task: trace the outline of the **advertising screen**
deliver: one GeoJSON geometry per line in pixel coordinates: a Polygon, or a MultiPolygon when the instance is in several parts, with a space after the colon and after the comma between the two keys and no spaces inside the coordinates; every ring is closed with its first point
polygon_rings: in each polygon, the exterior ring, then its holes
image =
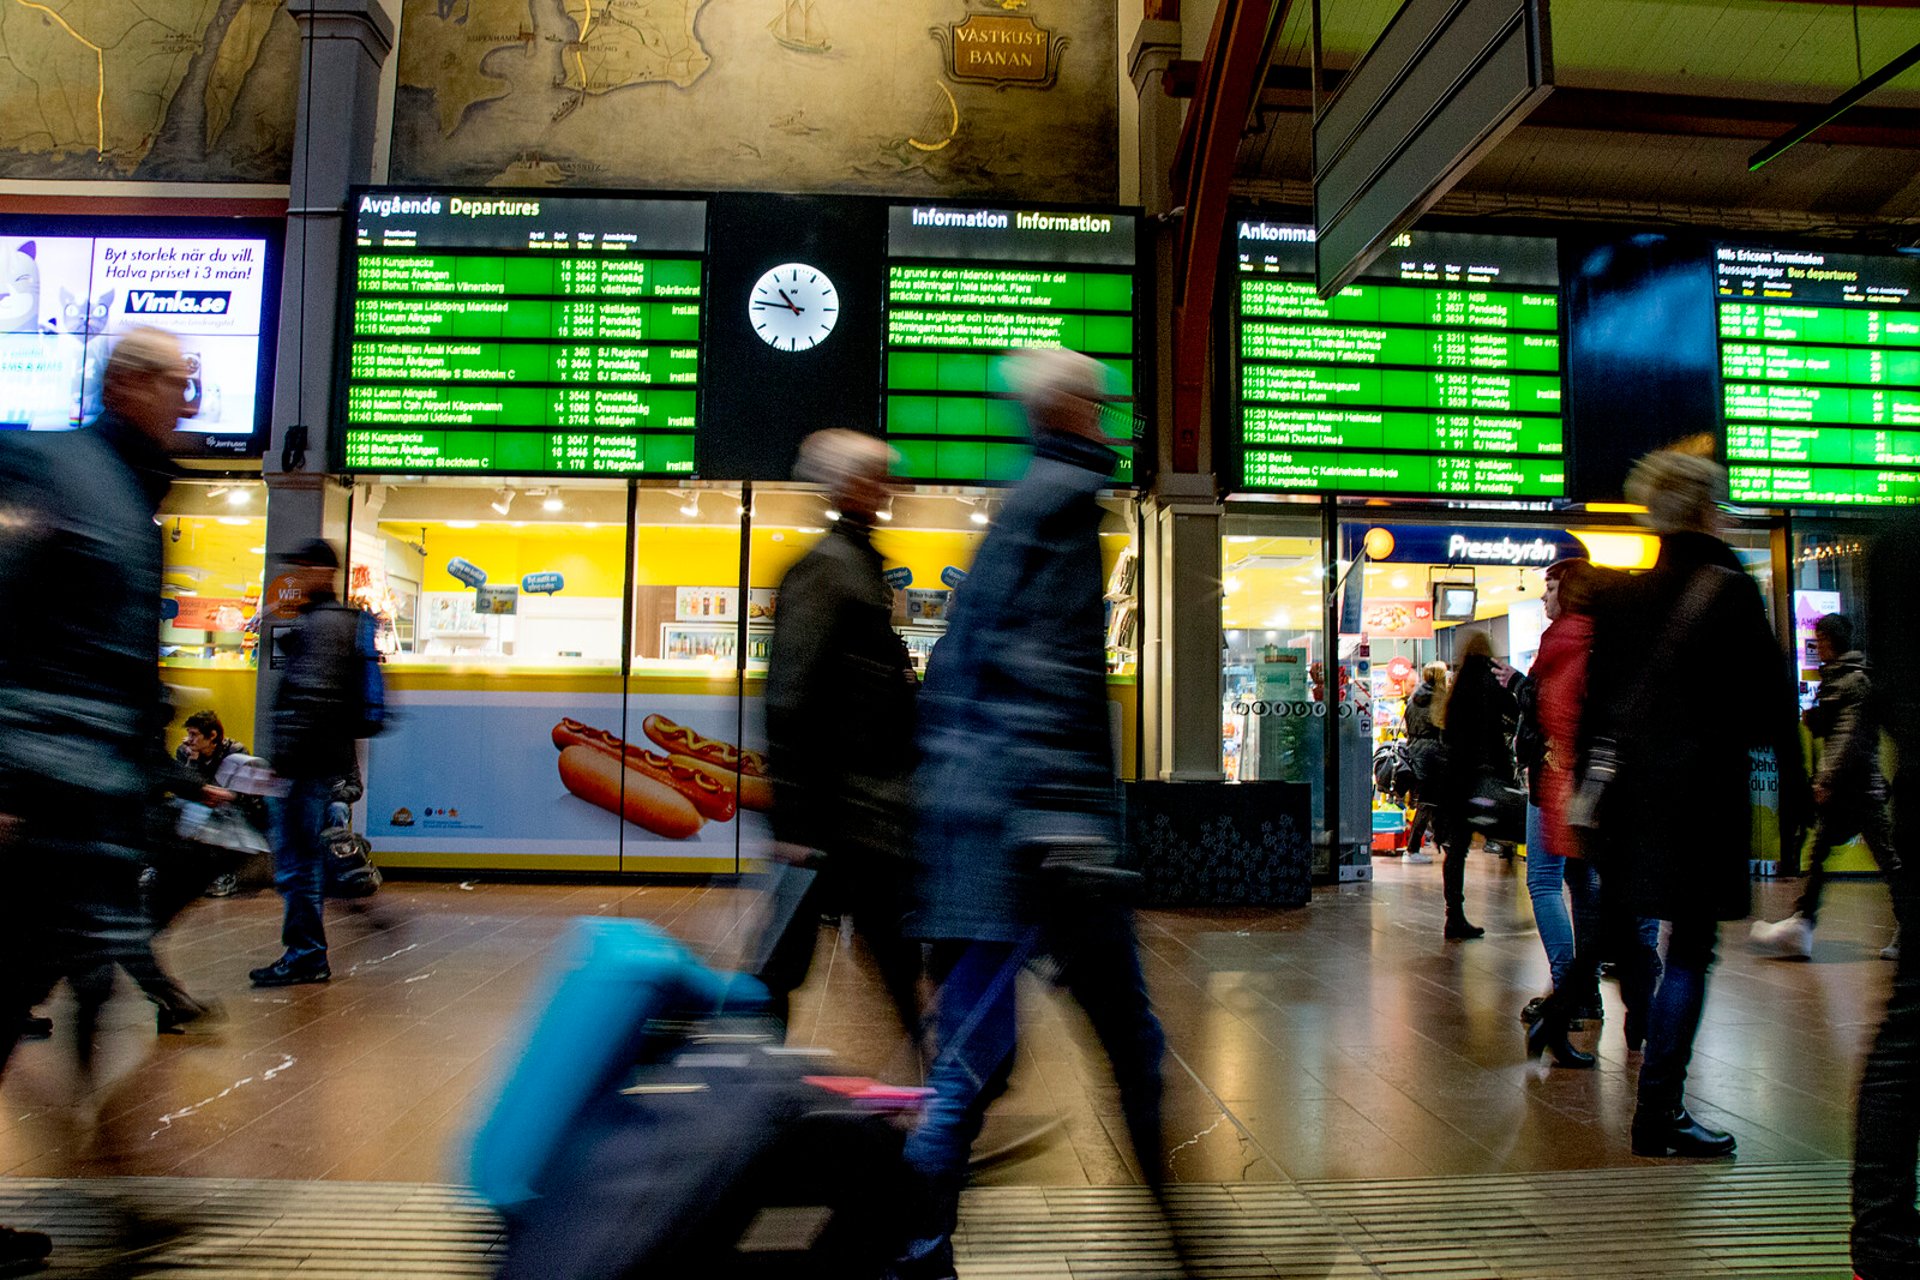
{"type": "Polygon", "coordinates": [[[98,414],[108,353],[120,334],[143,325],[169,330],[180,338],[190,369],[188,396],[199,412],[181,423],[180,452],[191,455],[246,455],[261,452],[270,400],[272,343],[262,339],[277,319],[281,222],[237,219],[140,219],[8,215],[0,218],[0,429],[63,430],[79,426],[98,414]]]}
{"type": "Polygon", "coordinates": [[[691,475],[700,384],[706,210],[703,201],[381,189],[355,192],[344,266],[339,420],[344,423],[341,469],[358,472],[552,474],[691,475]]]}
{"type": "Polygon", "coordinates": [[[1565,487],[1559,284],[1555,242],[1545,239],[1418,231],[1403,236],[1353,283],[1327,302],[1315,295],[1312,228],[1241,219],[1237,224],[1238,254],[1233,320],[1235,397],[1232,449],[1240,490],[1484,497],[1561,497],[1565,487]]]}
{"type": "Polygon", "coordinates": [[[1121,456],[1113,482],[1133,483],[1134,411],[1139,343],[1135,216],[1112,211],[1053,211],[992,207],[894,205],[888,212],[884,431],[900,457],[897,473],[909,479],[957,483],[1017,481],[1028,458],[1028,426],[1006,378],[1008,355],[1021,347],[1064,347],[1096,357],[1108,370],[1107,433],[1121,456]]]}
{"type": "Polygon", "coordinates": [[[1720,244],[1715,251],[1723,418],[1732,497],[1737,501],[1774,504],[1877,505],[1920,500],[1920,259],[1720,244]]]}

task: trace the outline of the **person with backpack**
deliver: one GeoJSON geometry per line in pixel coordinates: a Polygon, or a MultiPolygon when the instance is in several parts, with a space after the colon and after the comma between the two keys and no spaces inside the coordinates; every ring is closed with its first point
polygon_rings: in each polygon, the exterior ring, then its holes
{"type": "Polygon", "coordinates": [[[281,958],[249,974],[254,986],[273,987],[330,981],[323,917],[328,879],[328,810],[346,779],[358,780],[357,740],[377,733],[384,718],[384,694],[371,614],[340,602],[334,587],[340,560],[330,543],[315,538],[284,557],[286,575],[299,602],[295,624],[275,635],[274,643],[286,664],[271,707],[272,764],[288,785],[288,794],[277,803],[274,842],[276,886],[285,899],[281,958]]]}

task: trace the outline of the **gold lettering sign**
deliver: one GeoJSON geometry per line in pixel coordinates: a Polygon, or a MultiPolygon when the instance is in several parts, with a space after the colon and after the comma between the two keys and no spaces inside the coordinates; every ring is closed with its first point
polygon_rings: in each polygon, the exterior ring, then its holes
{"type": "Polygon", "coordinates": [[[1050,87],[1057,77],[1060,55],[1069,40],[1038,25],[1030,16],[973,13],[957,23],[931,29],[946,51],[949,77],[962,82],[1050,87]]]}

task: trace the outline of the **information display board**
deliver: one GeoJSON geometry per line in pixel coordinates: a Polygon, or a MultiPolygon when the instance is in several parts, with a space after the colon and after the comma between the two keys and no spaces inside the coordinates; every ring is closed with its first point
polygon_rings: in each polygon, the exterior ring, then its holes
{"type": "Polygon", "coordinates": [[[1555,241],[1544,239],[1418,231],[1403,236],[1352,284],[1326,302],[1314,292],[1313,228],[1242,219],[1238,224],[1238,262],[1233,330],[1238,488],[1245,490],[1499,497],[1559,497],[1565,494],[1559,282],[1555,241]]]}
{"type": "Polygon", "coordinates": [[[1879,505],[1920,500],[1920,259],[1722,244],[1714,251],[1725,448],[1734,500],[1772,504],[1879,505]]]}
{"type": "Polygon", "coordinates": [[[1112,211],[1053,211],[897,204],[888,211],[884,429],[900,458],[897,473],[907,479],[953,483],[1017,481],[1028,463],[1028,425],[1005,377],[1009,353],[1027,347],[1066,347],[1096,357],[1108,370],[1108,434],[1122,456],[1112,479],[1122,486],[1133,482],[1134,413],[1139,337],[1135,215],[1112,211]]]}
{"type": "Polygon", "coordinates": [[[692,475],[701,372],[705,203],[690,199],[637,199],[382,189],[355,193],[352,241],[345,260],[340,420],[344,425],[341,469],[355,472],[692,475]]]}
{"type": "Polygon", "coordinates": [[[178,452],[191,456],[258,455],[264,446],[275,344],[263,340],[277,317],[282,221],[206,218],[138,218],[12,214],[0,216],[0,430],[67,430],[99,415],[107,358],[123,333],[138,327],[161,327],[179,339],[188,367],[187,399],[197,412],[178,423],[178,452]]]}

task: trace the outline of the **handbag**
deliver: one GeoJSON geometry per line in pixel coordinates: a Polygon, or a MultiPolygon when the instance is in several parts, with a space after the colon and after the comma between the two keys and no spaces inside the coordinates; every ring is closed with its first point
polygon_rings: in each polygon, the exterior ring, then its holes
{"type": "Polygon", "coordinates": [[[1467,802],[1467,821],[1489,841],[1519,843],[1524,842],[1527,798],[1526,789],[1489,773],[1483,777],[1467,802]]]}

